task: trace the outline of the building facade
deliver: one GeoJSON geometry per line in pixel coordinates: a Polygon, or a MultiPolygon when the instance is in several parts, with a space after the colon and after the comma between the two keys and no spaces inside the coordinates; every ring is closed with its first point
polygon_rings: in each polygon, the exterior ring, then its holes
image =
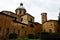
{"type": "Polygon", "coordinates": [[[0,14],[0,40],[2,40],[3,38],[3,40],[7,38],[9,38],[10,34],[15,33],[16,33],[18,38],[23,38],[33,36],[35,37],[36,33],[40,32],[41,30],[42,32],[42,24],[38,23],[39,22],[34,22],[34,17],[31,15],[27,13],[26,14],[26,10],[23,6],[23,3],[21,3],[19,7],[15,10],[15,13],[14,13],[10,11],[1,11],[0,14]]]}
{"type": "MultiPolygon", "coordinates": [[[[26,13],[26,9],[23,7],[23,3],[21,3],[19,7],[15,10],[15,13],[14,13],[10,11],[1,11],[0,14],[0,40],[8,39],[12,33],[18,34],[17,35],[18,38],[33,37],[31,36],[36,37],[36,34],[39,32],[44,31],[45,32],[56,33],[60,32],[60,28],[59,30],[60,26],[59,28],[60,25],[58,25],[58,22],[60,22],[60,21],[56,20],[47,20],[47,13],[45,12],[41,13],[42,19],[42,24],[39,23],[34,21],[34,17],[28,13],[26,13]]],[[[60,19],[60,14],[59,17],[60,19]]],[[[59,24],[60,24],[60,23],[59,23],[59,24]]]]}
{"type": "Polygon", "coordinates": [[[43,12],[41,16],[42,16],[42,30],[45,32],[56,33],[60,32],[59,31],[58,26],[58,20],[47,20],[47,13],[45,12],[43,12]]]}

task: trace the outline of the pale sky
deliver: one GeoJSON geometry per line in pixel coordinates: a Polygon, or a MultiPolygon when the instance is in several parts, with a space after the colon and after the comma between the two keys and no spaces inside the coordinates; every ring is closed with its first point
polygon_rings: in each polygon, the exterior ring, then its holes
{"type": "Polygon", "coordinates": [[[37,22],[41,23],[42,18],[41,20],[41,14],[42,12],[46,12],[47,14],[47,16],[48,20],[53,19],[53,20],[57,20],[58,19],[59,9],[60,4],[60,0],[0,0],[0,11],[6,10],[9,11],[15,12],[15,9],[20,6],[21,1],[23,3],[26,10],[27,10],[27,14],[28,13],[35,17],[35,22],[37,22]]]}

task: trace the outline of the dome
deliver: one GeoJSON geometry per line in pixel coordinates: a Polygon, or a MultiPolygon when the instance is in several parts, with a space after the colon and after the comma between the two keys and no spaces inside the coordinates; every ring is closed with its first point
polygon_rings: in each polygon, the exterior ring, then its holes
{"type": "Polygon", "coordinates": [[[20,3],[20,6],[16,9],[26,9],[23,7],[23,3],[20,3]]]}
{"type": "Polygon", "coordinates": [[[23,6],[19,6],[17,9],[25,9],[23,6]]]}

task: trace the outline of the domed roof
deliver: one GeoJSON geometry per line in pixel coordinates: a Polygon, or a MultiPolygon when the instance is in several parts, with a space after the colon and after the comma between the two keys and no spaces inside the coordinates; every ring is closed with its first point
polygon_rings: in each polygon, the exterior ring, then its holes
{"type": "Polygon", "coordinates": [[[26,9],[22,6],[21,6],[16,9],[26,9]]]}
{"type": "Polygon", "coordinates": [[[16,9],[26,9],[23,7],[23,3],[20,3],[20,6],[16,9]]]}

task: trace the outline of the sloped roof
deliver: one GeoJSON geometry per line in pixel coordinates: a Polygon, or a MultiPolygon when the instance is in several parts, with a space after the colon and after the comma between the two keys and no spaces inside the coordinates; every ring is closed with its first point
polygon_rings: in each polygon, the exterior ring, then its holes
{"type": "Polygon", "coordinates": [[[0,12],[0,14],[5,15],[12,18],[16,18],[15,17],[8,15],[2,12],[0,12]]]}
{"type": "Polygon", "coordinates": [[[26,14],[19,16],[21,17],[25,15],[28,15],[34,18],[33,16],[27,13],[24,13],[26,14]]]}
{"type": "Polygon", "coordinates": [[[47,20],[47,21],[43,23],[43,24],[47,22],[57,21],[56,22],[59,20],[47,20]]]}

